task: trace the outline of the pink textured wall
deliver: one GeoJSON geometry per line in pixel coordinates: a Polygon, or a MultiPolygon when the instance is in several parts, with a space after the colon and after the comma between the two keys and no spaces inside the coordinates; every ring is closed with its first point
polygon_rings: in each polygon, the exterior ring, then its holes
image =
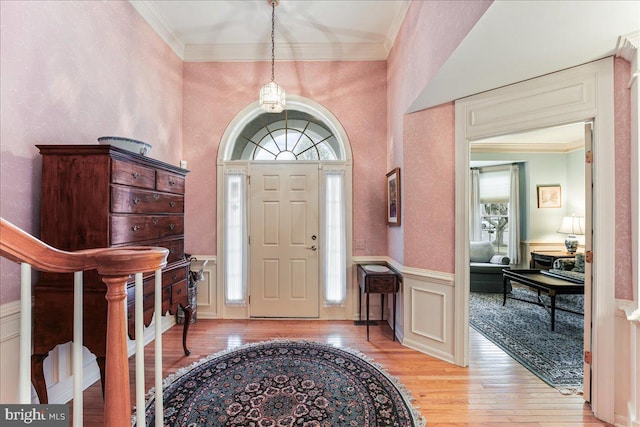
{"type": "MultiPolygon", "coordinates": [[[[1,1],[0,6],[0,130],[1,165],[0,198],[0,216],[35,235],[39,235],[40,157],[35,144],[97,144],[96,138],[105,135],[126,136],[153,144],[152,157],[175,164],[179,163],[182,151],[182,62],[127,2],[118,1],[98,2],[63,2],[1,1]]],[[[3,258],[0,276],[0,304],[19,299],[19,268],[3,258]]]]}
{"type": "MultiPolygon", "coordinates": [[[[400,165],[403,185],[402,196],[405,201],[409,191],[413,192],[412,184],[420,184],[423,171],[439,167],[433,159],[423,158],[424,163],[416,167],[407,168],[406,162],[416,159],[411,159],[414,149],[407,146],[414,143],[423,144],[421,140],[410,140],[404,135],[403,118],[411,104],[434,76],[490,5],[492,0],[472,1],[455,1],[440,2],[432,1],[416,1],[412,2],[399,32],[388,60],[388,130],[387,141],[389,153],[387,164],[387,170],[400,165]]],[[[415,250],[430,253],[428,240],[423,238],[423,232],[411,229],[406,224],[401,227],[389,227],[389,242],[388,255],[400,263],[407,263],[407,257],[413,257],[408,253],[415,250]]],[[[432,214],[450,218],[451,223],[445,226],[444,230],[453,230],[453,219],[449,206],[434,204],[432,214]]],[[[411,214],[414,207],[403,203],[403,218],[411,214]]],[[[446,189],[453,186],[453,181],[449,182],[443,181],[454,178],[448,175],[441,183],[446,189]]],[[[453,146],[453,138],[449,141],[443,140],[434,142],[453,146]]],[[[454,253],[446,254],[450,259],[446,264],[453,265],[454,253]]],[[[453,135],[453,122],[438,125],[438,126],[452,126],[449,130],[453,135]]],[[[453,231],[451,236],[445,236],[442,240],[453,239],[453,231]]],[[[422,257],[422,262],[433,263],[422,257]]],[[[425,265],[412,265],[416,267],[425,267],[425,265]]]]}
{"type": "Polygon", "coordinates": [[[627,86],[631,76],[630,62],[617,57],[614,62],[614,100],[615,122],[615,155],[616,177],[615,181],[616,203],[616,221],[615,225],[616,243],[615,253],[616,273],[616,298],[633,300],[632,267],[631,269],[632,255],[631,191],[631,112],[630,108],[631,96],[630,91],[627,86]]]}
{"type": "MultiPolygon", "coordinates": [[[[366,249],[354,251],[354,255],[382,255],[386,253],[385,209],[386,136],[386,63],[382,61],[368,62],[280,62],[276,64],[276,81],[289,93],[309,98],[321,104],[335,115],[345,129],[350,141],[353,159],[353,241],[366,240],[366,249]]],[[[216,161],[221,138],[229,122],[244,108],[257,100],[259,89],[270,77],[270,63],[184,63],[184,156],[191,172],[188,178],[186,209],[186,251],[195,254],[216,254],[216,176],[216,161]]]]}
{"type": "Polygon", "coordinates": [[[404,116],[404,182],[406,190],[403,195],[405,236],[404,249],[404,265],[411,267],[418,267],[441,272],[454,272],[455,226],[455,155],[453,142],[455,138],[455,108],[452,102],[404,116]]]}

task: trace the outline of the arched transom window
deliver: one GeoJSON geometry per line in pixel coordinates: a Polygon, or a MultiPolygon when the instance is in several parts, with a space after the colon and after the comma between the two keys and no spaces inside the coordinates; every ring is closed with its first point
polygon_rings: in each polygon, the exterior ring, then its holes
{"type": "Polygon", "coordinates": [[[247,125],[239,136],[234,148],[232,160],[339,160],[340,149],[338,141],[332,132],[319,120],[307,113],[294,110],[287,110],[279,114],[265,113],[258,116],[247,125]]]}

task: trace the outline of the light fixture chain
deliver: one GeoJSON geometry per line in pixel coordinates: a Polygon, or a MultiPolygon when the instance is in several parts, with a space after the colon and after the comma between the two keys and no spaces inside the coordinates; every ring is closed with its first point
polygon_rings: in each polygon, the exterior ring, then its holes
{"type": "Polygon", "coordinates": [[[275,8],[278,4],[278,0],[268,0],[272,6],[271,27],[271,81],[267,84],[263,85],[260,91],[260,96],[259,103],[260,107],[268,113],[279,113],[286,109],[286,96],[285,92],[275,81],[275,8]]]}
{"type": "Polygon", "coordinates": [[[275,80],[274,70],[275,52],[275,41],[274,37],[275,23],[275,6],[276,2],[277,1],[273,0],[271,1],[272,7],[272,17],[271,38],[271,42],[272,46],[271,53],[271,81],[275,80]]]}

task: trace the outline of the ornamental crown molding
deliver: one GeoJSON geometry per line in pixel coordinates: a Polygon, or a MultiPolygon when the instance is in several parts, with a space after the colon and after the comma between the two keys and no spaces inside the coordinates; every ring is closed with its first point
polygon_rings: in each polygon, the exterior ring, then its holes
{"type": "Polygon", "coordinates": [[[631,79],[629,83],[630,87],[640,74],[640,65],[638,59],[638,49],[640,46],[640,31],[624,34],[626,35],[621,35],[618,41],[616,56],[624,59],[630,62],[631,66],[631,79]]]}
{"type": "Polygon", "coordinates": [[[640,31],[636,32],[630,33],[620,36],[618,41],[617,50],[616,56],[624,58],[630,62],[634,59],[637,59],[637,51],[640,44],[640,31]]]}

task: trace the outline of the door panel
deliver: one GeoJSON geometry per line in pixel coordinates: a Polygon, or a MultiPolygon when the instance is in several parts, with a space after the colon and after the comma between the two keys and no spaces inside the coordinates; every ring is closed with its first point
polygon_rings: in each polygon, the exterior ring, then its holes
{"type": "MultiPolygon", "coordinates": [[[[585,169],[585,251],[592,251],[593,245],[592,223],[593,201],[593,177],[592,162],[586,162],[585,169]]],[[[584,315],[584,351],[592,352],[591,343],[592,292],[591,286],[592,284],[592,267],[591,263],[585,263],[585,274],[584,315]]],[[[586,401],[591,402],[591,364],[585,361],[584,366],[583,396],[586,401]]],[[[585,153],[593,153],[593,131],[592,129],[593,123],[585,123],[585,153]]]]}
{"type": "Polygon", "coordinates": [[[270,164],[253,164],[251,168],[250,269],[250,311],[252,317],[319,317],[318,259],[318,250],[311,236],[318,235],[318,166],[314,164],[270,164]]]}

